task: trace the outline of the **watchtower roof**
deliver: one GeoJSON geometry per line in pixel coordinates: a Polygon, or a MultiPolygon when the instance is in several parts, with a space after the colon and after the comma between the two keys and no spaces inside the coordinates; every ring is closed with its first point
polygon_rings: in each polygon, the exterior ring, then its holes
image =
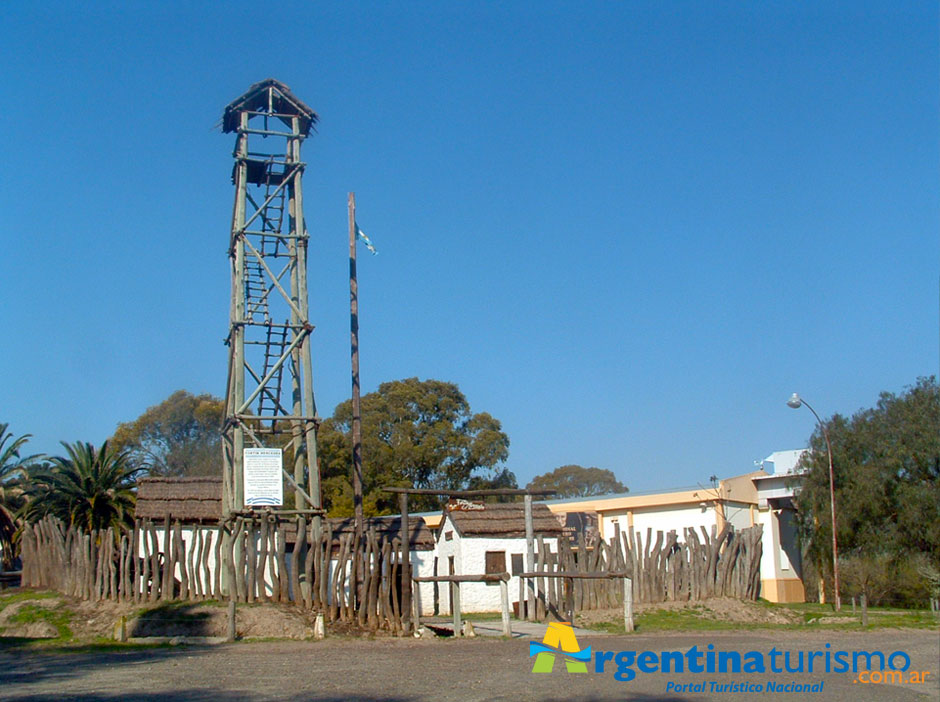
{"type": "Polygon", "coordinates": [[[267,112],[269,108],[269,94],[272,114],[288,117],[299,116],[301,134],[307,135],[312,127],[318,122],[318,116],[311,108],[293,94],[287,86],[272,77],[254,84],[241,96],[225,107],[222,123],[223,132],[228,133],[236,131],[239,125],[239,113],[246,110],[256,112],[267,112]]]}

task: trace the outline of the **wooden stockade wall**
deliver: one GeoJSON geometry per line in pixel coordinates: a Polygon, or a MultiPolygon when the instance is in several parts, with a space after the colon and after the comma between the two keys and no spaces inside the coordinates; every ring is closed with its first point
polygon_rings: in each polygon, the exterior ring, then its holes
{"type": "MultiPolygon", "coordinates": [[[[406,575],[400,540],[368,529],[357,549],[354,533],[333,533],[328,521],[317,535],[304,517],[283,520],[273,515],[238,519],[217,526],[185,527],[178,523],[138,520],[134,528],[117,535],[112,529],[87,533],[48,517],[26,528],[22,534],[23,586],[54,589],[77,598],[145,603],[231,599],[240,602],[289,602],[323,613],[326,619],[399,633],[410,630],[411,611],[402,611],[402,603],[411,602],[411,578],[406,575]],[[184,544],[184,534],[195,543],[184,544]]],[[[535,573],[620,573],[631,579],[633,602],[693,601],[722,596],[756,600],[760,588],[761,525],[735,532],[727,524],[720,532],[686,529],[680,542],[675,532],[637,533],[630,530],[588,546],[581,536],[576,546],[561,538],[556,553],[537,537],[535,573]]],[[[535,604],[519,609],[530,618],[561,617],[565,612],[621,607],[623,603],[622,578],[533,577],[520,581],[519,601],[535,604]]]]}
{"type": "MultiPolygon", "coordinates": [[[[632,580],[633,602],[697,601],[712,597],[727,597],[756,600],[759,595],[762,526],[758,525],[736,532],[727,523],[721,531],[685,529],[681,542],[674,531],[653,533],[649,528],[644,536],[632,530],[619,533],[608,541],[598,540],[590,547],[581,535],[575,547],[566,539],[559,539],[558,552],[552,552],[541,537],[537,539],[535,573],[621,573],[632,580]]],[[[563,617],[565,612],[622,607],[623,603],[623,585],[619,578],[580,579],[559,577],[533,577],[520,582],[519,602],[531,600],[534,592],[535,607],[528,618],[544,619],[548,614],[563,617]]]]}
{"type": "Polygon", "coordinates": [[[410,586],[410,578],[402,577],[401,539],[380,536],[374,528],[367,530],[357,550],[353,533],[334,535],[327,521],[319,534],[314,534],[303,516],[289,521],[272,517],[240,518],[217,527],[184,527],[180,523],[137,521],[135,528],[116,535],[112,529],[87,533],[48,517],[24,530],[21,541],[24,587],[50,588],[81,599],[147,603],[228,599],[240,602],[291,602],[323,613],[327,621],[339,621],[397,633],[408,630],[411,612],[401,613],[401,582],[410,586]],[[288,536],[295,546],[287,553],[288,536]],[[184,534],[196,543],[184,544],[184,534]]]}

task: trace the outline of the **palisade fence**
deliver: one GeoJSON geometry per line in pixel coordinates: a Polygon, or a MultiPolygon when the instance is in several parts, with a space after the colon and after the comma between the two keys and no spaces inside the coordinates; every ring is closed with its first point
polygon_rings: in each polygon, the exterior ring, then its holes
{"type": "Polygon", "coordinates": [[[395,632],[408,631],[411,612],[401,613],[401,583],[406,581],[400,539],[379,536],[373,528],[364,534],[357,550],[353,533],[334,536],[327,519],[318,535],[303,517],[284,521],[271,514],[252,518],[240,518],[214,526],[189,527],[167,521],[161,524],[138,520],[133,530],[126,530],[117,537],[113,529],[85,532],[49,516],[25,529],[21,537],[22,586],[54,589],[79,599],[147,603],[175,601],[230,600],[247,603],[258,602],[290,603],[323,613],[326,619],[395,632]]]}
{"type": "MultiPolygon", "coordinates": [[[[273,514],[242,517],[213,526],[196,526],[137,520],[134,529],[117,534],[111,529],[88,533],[50,517],[24,528],[21,541],[23,587],[49,588],[80,599],[144,603],[211,600],[290,603],[323,613],[327,620],[398,633],[411,630],[412,612],[402,612],[401,603],[416,601],[402,587],[412,587],[410,563],[399,538],[388,538],[370,528],[356,546],[354,533],[333,534],[328,519],[318,534],[304,518],[282,519],[273,514]]],[[[692,601],[721,596],[755,600],[760,592],[761,525],[737,531],[726,524],[721,531],[684,529],[682,542],[674,531],[641,534],[630,530],[587,544],[582,534],[575,545],[562,537],[555,552],[538,536],[535,545],[535,572],[547,576],[519,579],[519,600],[535,604],[527,610],[540,620],[560,613],[623,606],[621,578],[595,579],[565,578],[564,573],[592,574],[615,573],[631,578],[633,602],[692,601]]]]}
{"type": "Polygon", "coordinates": [[[529,598],[534,590],[535,617],[539,619],[554,613],[621,607],[623,603],[623,586],[618,578],[600,579],[565,578],[563,573],[615,573],[631,579],[633,602],[697,601],[713,597],[727,597],[756,600],[760,591],[760,563],[762,552],[762,525],[756,525],[737,532],[727,522],[720,532],[700,527],[701,539],[695,529],[685,528],[681,542],[675,531],[666,532],[647,530],[645,537],[631,529],[617,533],[608,540],[597,539],[593,544],[586,543],[582,534],[574,546],[566,539],[560,539],[557,552],[553,553],[541,537],[537,540],[535,573],[558,573],[557,577],[534,577],[532,585],[520,583],[519,602],[529,598]]]}

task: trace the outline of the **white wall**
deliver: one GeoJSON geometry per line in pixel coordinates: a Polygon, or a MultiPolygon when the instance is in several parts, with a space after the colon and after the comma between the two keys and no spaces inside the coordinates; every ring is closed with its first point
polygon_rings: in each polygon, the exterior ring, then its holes
{"type": "MultiPolygon", "coordinates": [[[[712,527],[718,525],[717,511],[713,502],[709,501],[704,505],[679,505],[633,509],[633,528],[641,537],[645,545],[648,529],[652,529],[652,539],[655,543],[657,530],[665,534],[674,530],[681,542],[685,528],[694,528],[700,537],[700,527],[704,526],[710,535],[712,527]]],[[[751,526],[750,503],[723,501],[725,518],[738,531],[751,526]]],[[[628,510],[602,512],[603,536],[607,542],[616,532],[615,525],[619,525],[621,532],[625,533],[628,529],[628,510]]]]}
{"type": "Polygon", "coordinates": [[[762,555],[760,565],[760,576],[762,580],[769,580],[779,578],[775,555],[778,549],[778,543],[777,524],[771,509],[759,509],[757,515],[757,522],[763,526],[762,539],[762,555]]]}
{"type": "MultiPolygon", "coordinates": [[[[455,574],[470,574],[477,575],[486,573],[486,551],[505,551],[506,571],[512,573],[512,554],[526,554],[526,541],[524,537],[500,538],[462,537],[454,527],[453,523],[447,515],[440,531],[437,545],[438,575],[448,575],[448,557],[454,556],[455,574]],[[453,540],[446,540],[447,531],[453,533],[453,540]]],[[[460,588],[461,613],[501,611],[500,587],[498,583],[461,583],[460,588]]],[[[440,615],[451,615],[449,583],[441,583],[439,589],[440,615]]],[[[433,615],[433,587],[428,598],[422,590],[421,615],[433,615]]],[[[510,604],[519,598],[519,577],[512,576],[508,583],[510,604]]],[[[546,547],[557,553],[557,537],[543,538],[546,547]]]]}
{"type": "Polygon", "coordinates": [[[762,461],[762,469],[769,474],[776,475],[788,475],[794,473],[799,460],[806,451],[806,449],[776,451],[762,461]]]}
{"type": "MultiPolygon", "coordinates": [[[[214,572],[216,566],[215,549],[216,539],[220,537],[218,527],[207,526],[183,525],[181,529],[186,557],[188,559],[191,549],[197,549],[193,556],[194,560],[199,555],[195,533],[198,529],[203,531],[205,543],[209,545],[209,569],[214,572]]],[[[413,575],[426,576],[432,575],[434,555],[434,550],[411,551],[411,559],[413,575]]],[[[265,590],[268,595],[273,595],[273,584],[270,571],[270,558],[265,562],[264,577],[265,590]]],[[[421,595],[433,603],[433,583],[421,583],[421,595]]],[[[155,526],[154,530],[157,536],[157,551],[163,553],[164,531],[162,526],[155,526]]],[[[290,595],[293,596],[290,580],[291,554],[289,549],[285,556],[290,595]]],[[[143,541],[146,532],[140,530],[139,556],[143,558],[143,541]]],[[[330,565],[330,573],[331,583],[335,575],[337,564],[335,558],[330,565]]],[[[223,571],[221,578],[223,591],[227,592],[227,573],[223,571]]],[[[182,564],[178,564],[174,572],[176,579],[180,579],[182,564]]],[[[348,579],[351,575],[347,569],[344,591],[348,595],[348,579]]],[[[256,552],[260,552],[260,538],[256,533],[256,552]]]]}
{"type": "MultiPolygon", "coordinates": [[[[678,538],[682,539],[683,529],[691,527],[699,531],[700,525],[709,530],[718,523],[713,503],[708,503],[704,510],[698,505],[683,505],[633,509],[633,527],[635,532],[639,534],[645,544],[648,529],[652,529],[652,538],[655,543],[656,531],[663,531],[664,535],[670,531],[676,531],[678,538]]],[[[622,533],[628,532],[628,521],[627,510],[613,512],[604,512],[602,518],[604,539],[609,540],[615,533],[615,519],[622,533]]]]}
{"type": "MultiPolygon", "coordinates": [[[[196,566],[196,560],[199,555],[196,531],[202,531],[204,543],[203,549],[209,548],[208,565],[210,572],[214,573],[216,566],[215,547],[220,535],[219,527],[194,525],[182,525],[181,530],[184,548],[184,552],[187,564],[191,552],[193,552],[193,565],[196,566]]],[[[152,554],[152,542],[147,530],[142,529],[139,531],[138,556],[141,560],[144,556],[144,540],[147,539],[152,554]]],[[[157,537],[157,552],[163,553],[164,543],[164,527],[154,525],[154,531],[157,537]]],[[[177,580],[181,579],[182,562],[175,567],[174,575],[177,580]]],[[[204,571],[200,571],[200,576],[203,581],[203,588],[206,588],[204,571]]],[[[226,574],[222,573],[222,587],[225,588],[226,574]]],[[[172,529],[170,538],[172,550],[172,529]]]]}
{"type": "Polygon", "coordinates": [[[725,519],[738,531],[751,527],[751,511],[752,503],[744,503],[740,502],[726,501],[724,504],[725,519]]]}

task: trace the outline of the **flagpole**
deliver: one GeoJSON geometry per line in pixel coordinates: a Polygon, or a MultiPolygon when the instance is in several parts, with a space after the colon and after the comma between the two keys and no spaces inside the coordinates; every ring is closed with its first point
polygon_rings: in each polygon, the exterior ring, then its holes
{"type": "Polygon", "coordinates": [[[359,363],[358,316],[358,291],[356,261],[357,239],[355,209],[355,194],[351,191],[348,196],[350,289],[351,327],[352,406],[352,429],[353,483],[356,543],[360,542],[364,528],[362,483],[361,429],[359,363]]]}

